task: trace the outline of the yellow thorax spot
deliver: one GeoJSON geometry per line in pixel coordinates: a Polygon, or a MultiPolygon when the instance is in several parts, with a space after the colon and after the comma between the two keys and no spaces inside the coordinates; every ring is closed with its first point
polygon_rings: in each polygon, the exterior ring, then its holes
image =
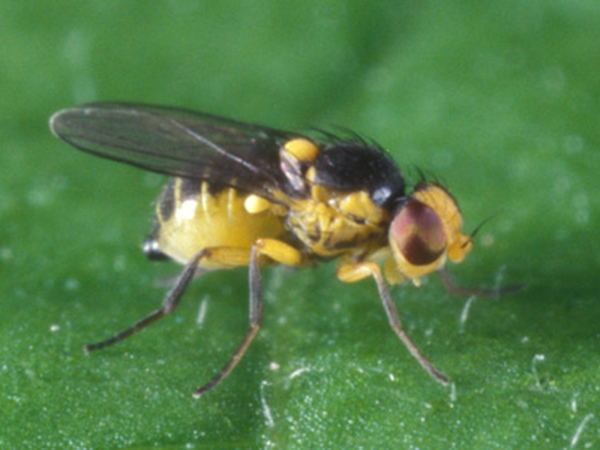
{"type": "Polygon", "coordinates": [[[374,204],[368,192],[364,191],[359,191],[354,193],[346,195],[340,200],[340,209],[346,213],[370,223],[379,223],[387,216],[387,212],[383,209],[374,204]]]}
{"type": "Polygon", "coordinates": [[[309,182],[314,183],[316,179],[317,171],[316,173],[316,168],[313,166],[311,166],[306,172],[305,177],[309,182]]]}
{"type": "Polygon", "coordinates": [[[288,141],[284,146],[285,150],[290,154],[294,156],[298,161],[310,163],[314,162],[318,155],[319,149],[314,143],[307,139],[302,138],[298,138],[288,141]]]}
{"type": "Polygon", "coordinates": [[[247,212],[251,214],[257,214],[263,212],[267,210],[271,207],[271,203],[267,200],[262,197],[252,194],[245,199],[244,206],[247,212]]]}

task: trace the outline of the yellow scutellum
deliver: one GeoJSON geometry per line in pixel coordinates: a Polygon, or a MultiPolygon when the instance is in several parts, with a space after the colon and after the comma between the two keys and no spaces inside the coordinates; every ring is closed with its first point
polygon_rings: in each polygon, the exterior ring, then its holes
{"type": "Polygon", "coordinates": [[[311,141],[307,139],[302,138],[298,138],[288,141],[284,146],[285,150],[296,158],[298,161],[310,163],[314,162],[317,157],[319,153],[319,148],[311,141]]]}

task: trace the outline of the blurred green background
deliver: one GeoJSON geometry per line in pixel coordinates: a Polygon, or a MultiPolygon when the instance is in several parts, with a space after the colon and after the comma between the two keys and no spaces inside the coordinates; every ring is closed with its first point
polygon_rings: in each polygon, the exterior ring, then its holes
{"type": "Polygon", "coordinates": [[[474,2],[358,1],[251,2],[247,1],[55,2],[3,0],[0,7],[0,448],[405,448],[409,449],[600,448],[599,182],[600,154],[600,3],[591,0],[474,2]],[[462,205],[468,231],[491,215],[466,263],[449,269],[463,285],[486,287],[525,283],[527,288],[514,296],[471,303],[467,322],[459,323],[467,299],[448,295],[435,278],[419,289],[408,286],[393,291],[404,322],[418,345],[456,384],[447,390],[425,375],[390,330],[372,282],[344,285],[335,280],[333,264],[305,271],[265,269],[266,312],[263,330],[236,371],[216,390],[196,401],[190,393],[222,367],[247,328],[247,276],[244,270],[211,274],[191,287],[176,314],[122,344],[85,358],[82,345],[111,335],[157,307],[165,291],[156,281],[179,273],[179,266],[146,262],[139,246],[150,228],[153,203],[165,178],[79,153],[51,136],[46,123],[55,110],[94,100],[120,100],[180,106],[286,129],[343,125],[378,140],[412,176],[417,167],[445,181],[462,205]]]}

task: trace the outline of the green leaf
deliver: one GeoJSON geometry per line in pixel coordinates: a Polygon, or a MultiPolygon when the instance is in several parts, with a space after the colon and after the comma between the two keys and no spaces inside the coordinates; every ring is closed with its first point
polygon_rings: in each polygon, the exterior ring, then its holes
{"type": "Polygon", "coordinates": [[[0,448],[440,448],[594,448],[600,446],[600,307],[597,277],[599,272],[600,66],[600,6],[595,2],[334,2],[84,2],[5,1],[0,5],[1,71],[0,170],[0,448]],[[434,277],[421,287],[403,286],[393,290],[404,325],[419,347],[454,383],[446,389],[427,376],[390,330],[373,283],[340,284],[331,263],[307,270],[265,269],[265,326],[238,367],[218,388],[196,401],[190,394],[222,368],[247,330],[247,271],[214,272],[194,282],[176,313],[121,344],[85,357],[82,345],[109,337],[158,307],[166,289],[159,281],[178,275],[179,266],[147,262],[140,250],[164,178],[80,153],[51,137],[46,121],[56,109],[96,100],[121,100],[181,106],[281,128],[326,127],[341,125],[379,140],[413,179],[420,169],[445,183],[460,202],[468,231],[490,216],[465,263],[449,268],[461,285],[485,287],[525,284],[523,291],[497,300],[450,297],[434,277]]]}

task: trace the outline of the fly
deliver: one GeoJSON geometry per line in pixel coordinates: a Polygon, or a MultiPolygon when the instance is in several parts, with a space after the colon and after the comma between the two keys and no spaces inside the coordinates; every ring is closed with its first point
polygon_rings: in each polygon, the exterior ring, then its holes
{"type": "Polygon", "coordinates": [[[422,277],[438,272],[449,291],[487,294],[491,292],[463,290],[455,286],[444,269],[448,260],[459,264],[473,247],[472,237],[462,233],[462,217],[456,199],[438,183],[422,181],[409,193],[397,164],[380,146],[354,136],[346,140],[324,133],[316,137],[254,125],[176,108],[120,103],[97,103],[60,111],[51,118],[50,125],[54,134],[80,150],[172,177],[160,196],[156,206],[154,231],[143,246],[149,259],[169,259],[185,265],[183,270],[166,296],[161,307],[129,328],[104,341],[85,346],[86,353],[102,349],[133,335],[174,310],[197,272],[247,266],[249,270],[249,326],[246,336],[228,362],[214,378],[197,389],[193,395],[200,396],[219,384],[237,365],[261,327],[263,307],[261,272],[263,266],[282,264],[295,267],[306,267],[330,260],[337,260],[337,277],[341,282],[352,283],[368,278],[374,279],[391,328],[426,372],[445,386],[450,380],[424,356],[403,329],[397,310],[388,289],[388,284],[412,283],[418,287],[422,277]]]}

